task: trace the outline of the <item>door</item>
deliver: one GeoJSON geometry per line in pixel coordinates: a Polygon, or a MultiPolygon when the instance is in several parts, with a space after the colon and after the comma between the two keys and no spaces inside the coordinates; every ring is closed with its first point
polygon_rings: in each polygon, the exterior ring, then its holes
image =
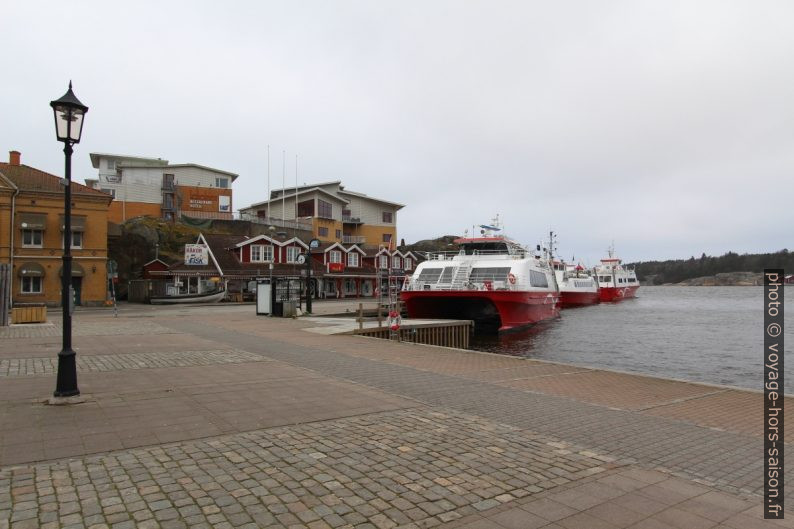
{"type": "Polygon", "coordinates": [[[74,292],[74,302],[75,306],[81,306],[81,295],[82,281],[82,277],[72,277],[72,285],[74,292]]]}

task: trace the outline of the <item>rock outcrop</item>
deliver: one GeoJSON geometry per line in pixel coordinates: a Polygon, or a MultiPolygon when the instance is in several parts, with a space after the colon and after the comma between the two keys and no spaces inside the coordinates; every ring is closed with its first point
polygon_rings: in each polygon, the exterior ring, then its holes
{"type": "Polygon", "coordinates": [[[688,279],[678,283],[675,285],[682,286],[759,286],[763,284],[763,277],[762,273],[750,272],[732,272],[730,273],[720,273],[713,276],[706,276],[688,279]]]}

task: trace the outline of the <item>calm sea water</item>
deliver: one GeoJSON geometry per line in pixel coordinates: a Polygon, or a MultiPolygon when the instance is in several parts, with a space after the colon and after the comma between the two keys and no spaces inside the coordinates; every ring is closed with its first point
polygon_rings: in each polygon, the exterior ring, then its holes
{"type": "MultiPolygon", "coordinates": [[[[561,318],[540,324],[525,332],[496,336],[479,336],[474,338],[473,349],[559,362],[748,388],[762,389],[763,363],[763,287],[643,287],[638,292],[638,298],[617,303],[562,310],[561,318]]],[[[785,339],[788,352],[794,344],[794,309],[789,309],[785,319],[785,339]]],[[[794,359],[786,367],[786,393],[793,393],[794,359]]],[[[794,288],[786,287],[785,295],[794,302],[794,288]]]]}

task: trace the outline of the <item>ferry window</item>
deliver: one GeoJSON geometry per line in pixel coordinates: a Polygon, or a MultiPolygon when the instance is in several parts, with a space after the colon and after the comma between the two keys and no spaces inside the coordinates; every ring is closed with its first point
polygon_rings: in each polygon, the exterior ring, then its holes
{"type": "MultiPolygon", "coordinates": [[[[426,283],[433,283],[437,282],[442,274],[442,268],[424,268],[419,275],[416,281],[426,283]]],[[[448,267],[451,276],[452,267],[448,267]]]]}
{"type": "Polygon", "coordinates": [[[445,267],[438,281],[440,283],[451,283],[453,274],[455,267],[445,267]]]}
{"type": "Polygon", "coordinates": [[[530,270],[530,282],[531,286],[535,287],[546,288],[548,287],[548,283],[547,279],[546,274],[538,271],[530,270]]]}
{"type": "Polygon", "coordinates": [[[480,268],[473,268],[470,277],[470,282],[499,281],[507,281],[508,275],[510,272],[510,267],[482,267],[480,268]]]}

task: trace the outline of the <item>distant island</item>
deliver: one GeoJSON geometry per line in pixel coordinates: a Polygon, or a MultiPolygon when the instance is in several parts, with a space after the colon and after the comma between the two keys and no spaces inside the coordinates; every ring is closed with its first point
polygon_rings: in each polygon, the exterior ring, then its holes
{"type": "Polygon", "coordinates": [[[643,284],[653,285],[676,284],[683,286],[743,286],[762,285],[762,273],[765,268],[779,268],[794,272],[794,254],[785,249],[773,253],[753,254],[739,254],[730,252],[718,257],[706,256],[704,252],[699,258],[659,261],[649,261],[630,263],[629,266],[634,266],[638,277],[643,284]]]}

